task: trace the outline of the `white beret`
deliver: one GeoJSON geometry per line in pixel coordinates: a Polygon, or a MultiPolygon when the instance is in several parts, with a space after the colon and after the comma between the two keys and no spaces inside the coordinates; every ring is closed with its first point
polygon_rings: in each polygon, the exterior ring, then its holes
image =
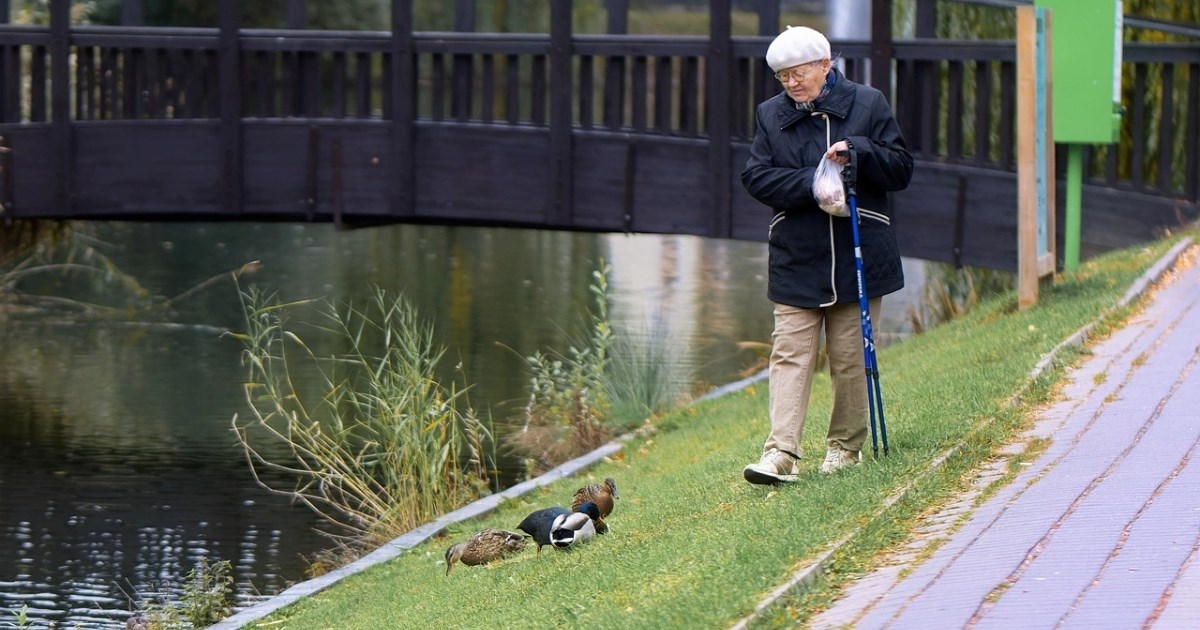
{"type": "Polygon", "coordinates": [[[826,37],[816,30],[806,27],[789,27],[776,37],[769,47],[766,54],[766,60],[771,69],[776,72],[799,65],[831,57],[830,44],[826,37]]]}

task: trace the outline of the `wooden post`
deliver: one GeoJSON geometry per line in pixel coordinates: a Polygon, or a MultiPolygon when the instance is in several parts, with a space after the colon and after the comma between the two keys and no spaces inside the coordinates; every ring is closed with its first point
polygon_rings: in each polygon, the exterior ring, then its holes
{"type": "MultiPolygon", "coordinates": [[[[452,58],[452,86],[451,115],[460,122],[464,122],[469,119],[472,106],[471,102],[473,79],[473,54],[454,54],[452,58]]],[[[454,31],[459,32],[474,32],[476,28],[476,21],[475,17],[476,7],[475,0],[455,0],[455,18],[454,31]]]]}
{"type": "Polygon", "coordinates": [[[240,4],[238,0],[220,0],[218,10],[219,39],[218,50],[218,64],[220,127],[220,153],[221,175],[223,187],[222,202],[225,212],[232,214],[240,213],[242,209],[242,174],[241,96],[239,22],[240,4]]]}
{"type": "Polygon", "coordinates": [[[1034,6],[1022,6],[1017,8],[1017,116],[1018,138],[1018,294],[1019,308],[1024,309],[1036,304],[1038,297],[1038,281],[1036,271],[1036,173],[1033,167],[1036,157],[1035,138],[1037,131],[1035,127],[1036,99],[1034,6]]]}
{"type": "MultiPolygon", "coordinates": [[[[139,115],[140,90],[138,85],[139,67],[142,62],[142,54],[138,49],[126,48],[121,51],[122,60],[121,67],[122,80],[121,103],[121,115],[127,119],[136,119],[139,115]]],[[[144,26],[144,0],[123,0],[122,7],[121,22],[123,26],[144,26]]]]}
{"type": "Polygon", "coordinates": [[[550,66],[551,96],[549,169],[551,190],[546,215],[547,223],[564,227],[571,225],[573,216],[572,101],[574,93],[572,86],[572,0],[551,0],[550,66]]]}
{"type": "Polygon", "coordinates": [[[286,19],[286,28],[293,30],[307,29],[306,0],[287,0],[286,19]]]}
{"type": "Polygon", "coordinates": [[[70,0],[50,0],[51,66],[51,135],[55,158],[55,212],[61,217],[69,217],[73,192],[73,133],[70,115],[70,0]]]}
{"type": "Polygon", "coordinates": [[[707,122],[709,145],[709,177],[712,205],[712,221],[708,236],[718,238],[728,238],[732,231],[732,193],[731,140],[732,83],[731,0],[710,0],[710,29],[706,67],[707,122]]]}
{"type": "Polygon", "coordinates": [[[394,215],[412,216],[415,211],[415,164],[414,155],[415,133],[415,81],[413,35],[412,0],[391,0],[391,31],[390,48],[391,152],[393,183],[391,210],[394,215]]]}
{"type": "Polygon", "coordinates": [[[780,0],[759,0],[758,5],[758,35],[774,37],[780,33],[780,29],[779,25],[781,12],[780,7],[780,0]]]}
{"type": "MultiPolygon", "coordinates": [[[[752,62],[751,67],[755,70],[754,77],[755,92],[753,102],[749,107],[753,108],[759,102],[768,98],[779,92],[781,88],[771,69],[765,62],[764,58],[760,56],[752,62]]],[[[780,0],[759,0],[758,7],[758,35],[775,38],[781,31],[780,24],[780,0]]]]}
{"type": "Polygon", "coordinates": [[[915,31],[916,38],[936,38],[937,10],[937,0],[917,0],[916,8],[915,31]]]}
{"type": "MultiPolygon", "coordinates": [[[[0,122],[19,122],[20,117],[19,108],[19,90],[20,82],[7,77],[20,77],[20,68],[19,49],[15,47],[8,47],[0,46],[0,76],[6,77],[0,80],[0,122]]],[[[10,0],[0,0],[0,24],[8,24],[10,20],[10,0]]]]}
{"type": "Polygon", "coordinates": [[[871,85],[882,92],[891,102],[895,102],[895,96],[892,91],[892,78],[891,62],[894,52],[892,29],[892,6],[893,0],[872,0],[871,17],[871,85]]]}
{"type": "MultiPolygon", "coordinates": [[[[1045,10],[1026,5],[1017,8],[1017,66],[1018,210],[1017,235],[1019,308],[1024,309],[1037,304],[1040,277],[1054,273],[1056,260],[1054,226],[1054,172],[1053,147],[1046,145],[1052,137],[1049,92],[1042,87],[1050,84],[1050,36],[1039,37],[1038,12],[1045,10]]],[[[1042,24],[1048,30],[1049,22],[1045,19],[1042,24]]]]}
{"type": "MultiPolygon", "coordinates": [[[[626,60],[624,56],[608,56],[605,65],[605,78],[603,124],[610,129],[615,130],[621,127],[624,113],[626,60]]],[[[627,34],[628,22],[628,0],[606,0],[607,16],[607,34],[627,34]]]]}
{"type": "Polygon", "coordinates": [[[144,4],[145,0],[123,0],[122,7],[121,24],[125,26],[140,26],[144,25],[144,4]]]}

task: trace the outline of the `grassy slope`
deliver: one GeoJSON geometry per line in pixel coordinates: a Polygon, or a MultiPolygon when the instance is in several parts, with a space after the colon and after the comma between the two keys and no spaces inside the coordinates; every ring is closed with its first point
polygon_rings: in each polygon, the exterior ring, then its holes
{"type": "MultiPolygon", "coordinates": [[[[827,376],[816,383],[799,482],[778,488],[750,486],[741,479],[741,467],[756,459],[767,430],[766,383],[668,415],[655,435],[632,442],[619,457],[592,470],[589,478],[616,477],[622,497],[609,521],[613,532],[567,554],[547,549],[539,556],[531,551],[487,567],[459,566],[447,577],[442,557],[446,546],[485,526],[513,528],[529,510],[567,502],[581,480],[569,479],[508,505],[483,521],[464,524],[450,535],[353,577],[264,621],[271,628],[508,627],[725,627],[748,613],[763,596],[848,531],[862,532],[835,565],[835,575],[845,577],[868,566],[871,555],[903,537],[910,518],[953,491],[962,476],[1021,426],[1021,412],[1008,406],[1038,358],[1114,302],[1170,245],[1162,243],[1091,260],[1079,274],[1043,288],[1039,306],[1017,313],[1012,295],[983,304],[966,317],[884,350],[880,356],[892,455],[831,477],[817,475],[829,402],[827,376]],[[885,497],[923,472],[933,457],[964,438],[968,446],[938,474],[923,478],[909,499],[891,509],[885,518],[871,521],[885,497]]],[[[793,622],[828,596],[837,579],[804,600],[777,607],[760,625],[793,622]]]]}

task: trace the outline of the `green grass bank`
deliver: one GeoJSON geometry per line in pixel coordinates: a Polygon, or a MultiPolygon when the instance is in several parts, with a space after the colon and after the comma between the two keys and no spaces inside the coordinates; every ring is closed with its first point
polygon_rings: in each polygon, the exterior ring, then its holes
{"type": "Polygon", "coordinates": [[[629,442],[622,452],[580,477],[566,479],[506,504],[484,519],[463,523],[443,536],[357,574],[247,627],[302,629],[487,627],[492,628],[641,628],[664,627],[725,628],[749,614],[764,597],[848,533],[854,536],[832,559],[825,576],[800,595],[785,598],[750,625],[754,627],[792,626],[829,601],[847,580],[871,567],[874,556],[904,540],[916,517],[960,490],[966,476],[1026,426],[1029,413],[1049,398],[1066,365],[1087,349],[1068,350],[1032,384],[1028,377],[1038,360],[1083,326],[1103,315],[1092,335],[1103,335],[1138,307],[1111,309],[1130,286],[1178,240],[1173,238],[1089,260],[1080,271],[1043,284],[1038,305],[1019,312],[1013,293],[986,301],[965,316],[881,351],[880,363],[892,454],[874,461],[867,451],[864,464],[829,477],[818,474],[830,401],[827,375],[816,381],[804,445],[806,453],[799,482],[777,487],[752,486],[741,479],[742,466],[757,459],[767,427],[767,382],[671,413],[656,422],[652,433],[629,442]],[[617,480],[621,497],[608,521],[610,533],[567,553],[546,548],[539,556],[531,544],[523,554],[483,567],[457,566],[448,577],[442,555],[448,546],[487,526],[513,529],[529,511],[551,505],[567,505],[578,485],[610,476],[617,480]],[[955,445],[962,446],[930,475],[930,462],[955,445]],[[886,498],[911,485],[901,501],[883,509],[886,498]],[[1023,393],[1020,407],[1010,404],[1017,392],[1023,393]]]}

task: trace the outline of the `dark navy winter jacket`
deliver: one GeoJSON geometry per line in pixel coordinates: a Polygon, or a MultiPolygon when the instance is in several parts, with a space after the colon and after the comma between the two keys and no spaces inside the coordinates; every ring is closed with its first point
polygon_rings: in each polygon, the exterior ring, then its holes
{"type": "Polygon", "coordinates": [[[761,103],[756,110],[757,128],[750,155],[741,177],[746,190],[756,199],[775,210],[769,226],[769,270],[768,297],[774,302],[808,309],[858,301],[858,296],[850,218],[834,217],[821,209],[812,194],[812,181],[818,165],[829,145],[847,138],[857,156],[857,209],[860,215],[860,238],[866,288],[870,298],[885,295],[903,288],[904,278],[886,193],[905,189],[911,180],[913,162],[887,101],[879,90],[852,82],[839,72],[831,90],[810,112],[801,108],[783,92],[761,103]]]}

